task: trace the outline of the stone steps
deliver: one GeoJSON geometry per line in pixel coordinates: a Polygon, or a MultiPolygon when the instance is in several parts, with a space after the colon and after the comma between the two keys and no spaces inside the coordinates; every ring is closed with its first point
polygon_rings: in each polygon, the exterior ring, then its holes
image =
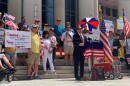
{"type": "MultiPolygon", "coordinates": [[[[43,74],[38,76],[40,77],[38,78],[43,79],[51,79],[64,78],[74,78],[74,74],[55,74],[57,75],[49,74],[43,74]]],[[[16,77],[20,80],[26,80],[27,79],[27,75],[16,75],[16,77]]]]}
{"type": "MultiPolygon", "coordinates": [[[[41,79],[49,79],[64,78],[74,78],[74,66],[64,66],[64,59],[55,59],[54,63],[55,67],[54,65],[57,74],[55,75],[53,75],[49,69],[47,72],[47,74],[43,74],[43,70],[42,61],[41,64],[39,67],[39,75],[41,79]]],[[[16,73],[16,77],[19,79],[24,80],[22,79],[27,79],[27,66],[16,66],[17,72],[16,73]]],[[[125,67],[126,67],[124,63],[122,65],[122,74],[125,76],[130,76],[130,70],[126,69],[125,67]]],[[[89,73],[87,72],[88,66],[85,66],[85,74],[84,74],[86,77],[89,76],[89,73]]]]}
{"type": "MultiPolygon", "coordinates": [[[[73,70],[56,70],[56,73],[59,74],[73,74],[73,70]]],[[[27,75],[27,70],[17,70],[16,74],[21,75],[27,75]]],[[[39,73],[37,74],[43,74],[43,70],[39,70],[39,73]]],[[[51,74],[51,71],[49,71],[51,70],[47,71],[47,73],[51,74]]]]}
{"type": "MultiPolygon", "coordinates": [[[[55,66],[55,70],[69,70],[75,68],[72,66],[55,66]]],[[[19,70],[26,70],[27,68],[27,66],[16,66],[16,69],[19,70]]],[[[40,64],[39,69],[40,70],[44,69],[43,68],[40,64]]]]}

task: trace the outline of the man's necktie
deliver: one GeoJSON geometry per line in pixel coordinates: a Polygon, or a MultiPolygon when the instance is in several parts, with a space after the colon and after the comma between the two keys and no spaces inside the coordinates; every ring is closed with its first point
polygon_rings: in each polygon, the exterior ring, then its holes
{"type": "Polygon", "coordinates": [[[81,34],[80,33],[80,37],[82,44],[83,42],[83,38],[81,34]]]}

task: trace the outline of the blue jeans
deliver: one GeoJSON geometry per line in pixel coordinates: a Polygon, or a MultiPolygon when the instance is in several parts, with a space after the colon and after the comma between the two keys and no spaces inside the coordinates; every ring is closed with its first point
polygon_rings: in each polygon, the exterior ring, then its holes
{"type": "Polygon", "coordinates": [[[8,59],[12,59],[17,58],[17,53],[5,53],[5,55],[8,59]]]}

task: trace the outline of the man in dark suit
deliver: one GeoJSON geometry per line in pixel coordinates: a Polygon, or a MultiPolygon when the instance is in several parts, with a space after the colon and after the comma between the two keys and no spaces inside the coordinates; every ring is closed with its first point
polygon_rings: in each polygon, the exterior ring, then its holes
{"type": "Polygon", "coordinates": [[[84,75],[84,58],[85,60],[83,53],[85,51],[85,47],[84,46],[86,38],[82,33],[82,28],[76,28],[76,32],[74,36],[73,34],[73,38],[74,50],[73,54],[74,64],[74,75],[76,80],[82,80],[84,75]],[[78,71],[78,67],[80,64],[80,76],[79,78],[78,71]]]}

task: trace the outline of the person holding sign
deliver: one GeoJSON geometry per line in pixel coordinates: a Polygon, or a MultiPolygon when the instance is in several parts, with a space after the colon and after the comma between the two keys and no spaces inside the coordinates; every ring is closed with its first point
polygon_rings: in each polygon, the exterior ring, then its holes
{"type": "MultiPolygon", "coordinates": [[[[14,47],[5,47],[4,51],[5,53],[5,55],[14,67],[16,66],[17,57],[16,48],[14,47]]],[[[13,76],[13,81],[17,81],[18,80],[15,76],[15,73],[13,76]]]]}

